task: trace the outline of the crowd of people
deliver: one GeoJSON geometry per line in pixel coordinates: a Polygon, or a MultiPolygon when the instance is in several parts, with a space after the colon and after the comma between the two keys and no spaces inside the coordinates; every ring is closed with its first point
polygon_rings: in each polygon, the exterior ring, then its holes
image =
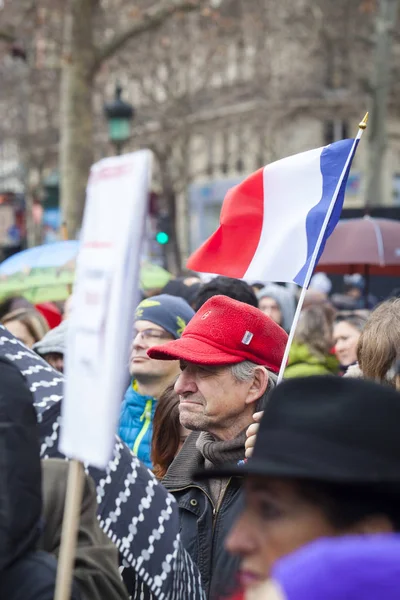
{"type": "MultiPolygon", "coordinates": [[[[179,511],[179,541],[185,554],[185,568],[199,577],[202,599],[343,600],[348,598],[393,600],[400,597],[400,508],[400,447],[398,429],[400,418],[400,299],[394,297],[379,303],[370,295],[364,295],[362,277],[346,278],[343,293],[334,295],[327,275],[318,274],[312,279],[295,332],[282,383],[276,384],[299,296],[297,287],[216,277],[204,283],[196,273],[187,273],[169,282],[164,289],[147,292],[137,307],[127,374],[129,384],[121,404],[118,436],[175,500],[179,511]]],[[[39,438],[31,393],[16,365],[1,358],[0,401],[4,403],[3,421],[12,427],[0,429],[5,448],[17,456],[15,478],[4,470],[0,495],[4,507],[13,493],[15,514],[27,506],[25,521],[16,522],[11,508],[0,536],[6,543],[0,562],[0,589],[8,591],[7,598],[35,598],[42,600],[53,597],[68,463],[60,460],[39,460],[39,438]],[[11,482],[11,491],[1,492],[11,482]]],[[[96,520],[96,494],[93,482],[87,475],[71,598],[154,598],[158,595],[145,587],[127,589],[118,573],[118,551],[96,520]]],[[[0,305],[0,322],[13,336],[63,374],[67,330],[74,299],[65,306],[31,305],[22,298],[12,298],[0,305]]],[[[178,572],[170,598],[194,599],[194,592],[180,585],[178,572]]],[[[165,561],[162,569],[176,568],[165,561]]],[[[154,514],[154,531],[160,515],[154,514]]],[[[127,537],[132,524],[126,523],[127,537]]]]}

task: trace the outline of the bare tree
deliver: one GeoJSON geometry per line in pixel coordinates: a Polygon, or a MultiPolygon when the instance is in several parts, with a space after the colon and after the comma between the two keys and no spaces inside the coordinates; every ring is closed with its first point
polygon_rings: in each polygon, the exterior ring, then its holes
{"type": "Polygon", "coordinates": [[[376,206],[382,203],[384,197],[383,174],[388,138],[388,130],[387,125],[393,66],[392,61],[392,55],[393,35],[396,29],[399,0],[379,0],[377,10],[375,32],[374,64],[370,91],[371,95],[370,110],[370,121],[368,131],[368,162],[367,166],[365,200],[366,207],[376,206]]]}
{"type": "Polygon", "coordinates": [[[85,190],[89,169],[93,159],[93,117],[92,96],[94,85],[94,78],[102,64],[123,48],[127,41],[146,32],[155,30],[161,26],[163,22],[178,11],[192,11],[208,3],[203,0],[162,0],[144,11],[134,11],[126,25],[114,32],[110,40],[96,44],[96,29],[100,16],[100,0],[70,0],[65,18],[64,42],[61,90],[60,142],[61,199],[64,218],[70,235],[75,236],[80,226],[84,207],[85,190]]]}

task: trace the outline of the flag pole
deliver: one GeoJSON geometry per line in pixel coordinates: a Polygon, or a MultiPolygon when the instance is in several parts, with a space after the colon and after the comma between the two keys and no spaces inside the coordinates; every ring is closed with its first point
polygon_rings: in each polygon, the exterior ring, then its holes
{"type": "Polygon", "coordinates": [[[58,563],[54,600],[69,600],[71,596],[74,563],[77,539],[80,521],[80,509],[82,501],[84,478],[84,471],[83,464],[77,460],[71,460],[69,463],[67,487],[65,504],[61,536],[61,542],[58,563]]]}
{"type": "MultiPolygon", "coordinates": [[[[74,459],[69,461],[67,485],[63,518],[60,549],[57,570],[54,600],[70,600],[71,594],[75,554],[80,521],[80,513],[83,493],[84,475],[84,469],[83,464],[79,461],[74,459]]],[[[64,221],[61,227],[61,238],[64,242],[69,239],[67,225],[64,221]]],[[[70,292],[72,292],[72,285],[70,292]]]]}
{"type": "Polygon", "coordinates": [[[302,310],[305,297],[310,280],[313,273],[320,249],[325,233],[337,199],[340,189],[350,163],[356,150],[357,144],[367,126],[368,118],[368,111],[358,126],[358,132],[343,169],[338,181],[322,226],[320,232],[316,245],[309,264],[304,283],[299,299],[291,328],[285,350],[280,369],[277,382],[278,384],[282,381],[288,360],[290,350],[294,337],[300,315],[302,310]]]}

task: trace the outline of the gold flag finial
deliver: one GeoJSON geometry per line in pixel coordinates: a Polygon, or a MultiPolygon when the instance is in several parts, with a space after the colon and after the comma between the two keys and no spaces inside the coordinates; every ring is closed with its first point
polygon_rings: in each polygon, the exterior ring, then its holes
{"type": "Polygon", "coordinates": [[[363,130],[365,130],[367,126],[368,121],[369,113],[367,112],[364,117],[363,119],[359,124],[359,128],[363,130]]]}

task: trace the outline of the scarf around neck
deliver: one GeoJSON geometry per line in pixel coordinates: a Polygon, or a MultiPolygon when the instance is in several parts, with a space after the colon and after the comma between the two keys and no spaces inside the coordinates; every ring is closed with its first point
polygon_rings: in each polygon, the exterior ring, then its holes
{"type": "Polygon", "coordinates": [[[236,463],[240,460],[244,460],[245,454],[246,429],[233,440],[225,441],[216,440],[209,432],[201,432],[196,442],[196,447],[201,453],[206,461],[212,464],[214,467],[229,463],[236,463]]]}

